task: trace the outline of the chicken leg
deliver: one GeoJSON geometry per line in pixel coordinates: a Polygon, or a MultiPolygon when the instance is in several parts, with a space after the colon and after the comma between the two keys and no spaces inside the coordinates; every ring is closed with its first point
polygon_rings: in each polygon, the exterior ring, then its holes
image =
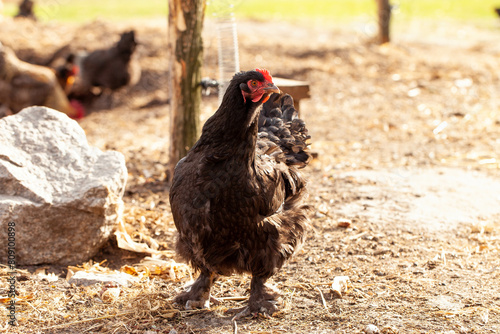
{"type": "Polygon", "coordinates": [[[196,281],[190,286],[188,290],[178,295],[174,300],[174,302],[185,307],[188,310],[196,308],[208,308],[210,304],[210,291],[213,284],[217,278],[216,274],[207,270],[202,270],[202,271],[196,281]]]}
{"type": "Polygon", "coordinates": [[[268,291],[271,290],[264,285],[268,277],[253,276],[251,282],[250,289],[251,289],[249,298],[248,305],[242,309],[232,310],[232,314],[234,311],[239,312],[233,317],[233,321],[234,320],[251,315],[260,314],[266,317],[270,317],[274,313],[278,311],[276,304],[278,304],[277,298],[279,297],[278,293],[268,291]]]}
{"type": "Polygon", "coordinates": [[[251,313],[260,313],[264,314],[271,315],[277,311],[278,309],[276,305],[277,303],[276,299],[279,295],[270,291],[264,284],[267,278],[259,277],[252,277],[250,288],[251,288],[249,301],[248,306],[251,313]]]}

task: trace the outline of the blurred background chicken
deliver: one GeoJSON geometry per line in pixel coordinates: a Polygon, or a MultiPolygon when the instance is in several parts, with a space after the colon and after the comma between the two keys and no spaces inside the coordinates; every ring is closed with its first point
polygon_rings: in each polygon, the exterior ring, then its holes
{"type": "Polygon", "coordinates": [[[90,52],[68,52],[69,47],[66,46],[59,50],[52,58],[53,68],[55,68],[59,78],[70,97],[86,102],[106,91],[110,93],[123,87],[135,85],[140,80],[141,70],[138,60],[134,58],[134,54],[137,44],[135,36],[135,31],[131,30],[123,33],[117,43],[111,47],[106,49],[101,49],[90,52]],[[61,65],[60,58],[58,63],[58,56],[65,53],[67,54],[63,57],[64,61],[61,65]]]}
{"type": "Polygon", "coordinates": [[[13,51],[0,43],[0,104],[4,114],[15,113],[28,106],[37,105],[46,106],[57,110],[64,113],[73,118],[80,118],[84,116],[84,111],[81,105],[75,102],[70,102],[59,83],[55,73],[52,69],[42,66],[32,64],[19,60],[13,51]]]}
{"type": "Polygon", "coordinates": [[[34,6],[34,1],[30,0],[23,0],[19,5],[19,11],[17,15],[14,17],[18,18],[21,17],[28,18],[36,21],[36,17],[33,10],[34,6]]]}

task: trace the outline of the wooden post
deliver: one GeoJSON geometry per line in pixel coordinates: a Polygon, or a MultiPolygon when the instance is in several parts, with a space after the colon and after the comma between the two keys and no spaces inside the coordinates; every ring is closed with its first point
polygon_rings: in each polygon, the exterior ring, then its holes
{"type": "Polygon", "coordinates": [[[390,27],[391,9],[390,5],[389,0],[377,0],[378,8],[378,21],[379,43],[382,44],[390,42],[390,27]]]}
{"type": "Polygon", "coordinates": [[[206,0],[169,0],[169,27],[168,31],[169,51],[169,90],[171,114],[170,119],[170,134],[171,138],[169,156],[169,162],[167,178],[172,176],[176,164],[194,144],[198,138],[200,130],[199,122],[201,98],[201,72],[203,47],[201,35],[206,4],[206,0]]]}

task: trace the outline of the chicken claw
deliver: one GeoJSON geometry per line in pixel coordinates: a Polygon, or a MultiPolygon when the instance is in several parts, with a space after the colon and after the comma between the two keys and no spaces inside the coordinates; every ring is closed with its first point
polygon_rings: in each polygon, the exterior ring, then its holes
{"type": "MultiPolygon", "coordinates": [[[[229,309],[226,313],[237,313],[232,319],[232,321],[238,320],[245,317],[252,315],[254,318],[260,316],[270,319],[272,315],[278,311],[278,308],[274,305],[278,303],[275,301],[265,301],[261,303],[259,309],[255,310],[249,306],[244,307],[235,309],[229,309]],[[265,306],[261,304],[267,305],[265,306]]],[[[254,305],[254,307],[257,306],[258,305],[254,305]]]]}
{"type": "Polygon", "coordinates": [[[203,309],[205,308],[209,308],[210,306],[210,299],[205,299],[207,300],[201,299],[199,300],[187,300],[187,302],[185,304],[185,309],[187,310],[191,310],[199,308],[203,309]]]}
{"type": "Polygon", "coordinates": [[[257,278],[253,278],[252,283],[252,287],[251,294],[249,299],[248,306],[242,308],[230,309],[226,312],[231,313],[237,313],[232,319],[233,321],[251,315],[255,317],[260,315],[266,318],[269,318],[275,313],[279,310],[277,306],[279,304],[279,300],[275,300],[280,296],[274,292],[269,292],[268,288],[264,287],[263,280],[257,278]]]}
{"type": "Polygon", "coordinates": [[[216,275],[208,272],[204,273],[202,272],[198,278],[188,289],[188,290],[178,295],[174,300],[174,302],[185,307],[186,310],[192,310],[198,308],[209,308],[211,299],[210,292],[211,287],[213,283],[216,279],[216,275]]]}
{"type": "Polygon", "coordinates": [[[252,314],[251,313],[250,310],[248,306],[245,307],[236,309],[230,309],[227,311],[225,312],[230,313],[234,313],[238,312],[236,315],[235,314],[231,320],[233,322],[240,319],[248,316],[252,314]]]}

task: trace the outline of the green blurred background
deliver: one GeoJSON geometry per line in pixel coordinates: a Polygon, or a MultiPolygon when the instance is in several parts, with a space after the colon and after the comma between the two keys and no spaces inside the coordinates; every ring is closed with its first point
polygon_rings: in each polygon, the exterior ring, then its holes
{"type": "MultiPolygon", "coordinates": [[[[351,21],[363,16],[375,14],[376,6],[375,0],[234,0],[235,15],[239,18],[247,18],[259,20],[265,20],[276,19],[289,21],[302,20],[319,20],[340,22],[351,21]]],[[[35,0],[36,5],[35,13],[42,21],[53,20],[80,23],[98,18],[113,20],[123,20],[141,18],[165,17],[168,10],[168,0],[35,0]]],[[[394,13],[394,20],[408,20],[420,18],[466,20],[481,22],[487,18],[492,25],[496,16],[494,10],[496,6],[500,7],[500,0],[402,0],[398,1],[394,0],[390,2],[395,6],[394,13]]],[[[208,0],[207,17],[212,16],[216,10],[230,2],[227,0],[208,0]]],[[[18,1],[4,0],[5,6],[4,15],[13,16],[17,11],[18,1]]]]}

